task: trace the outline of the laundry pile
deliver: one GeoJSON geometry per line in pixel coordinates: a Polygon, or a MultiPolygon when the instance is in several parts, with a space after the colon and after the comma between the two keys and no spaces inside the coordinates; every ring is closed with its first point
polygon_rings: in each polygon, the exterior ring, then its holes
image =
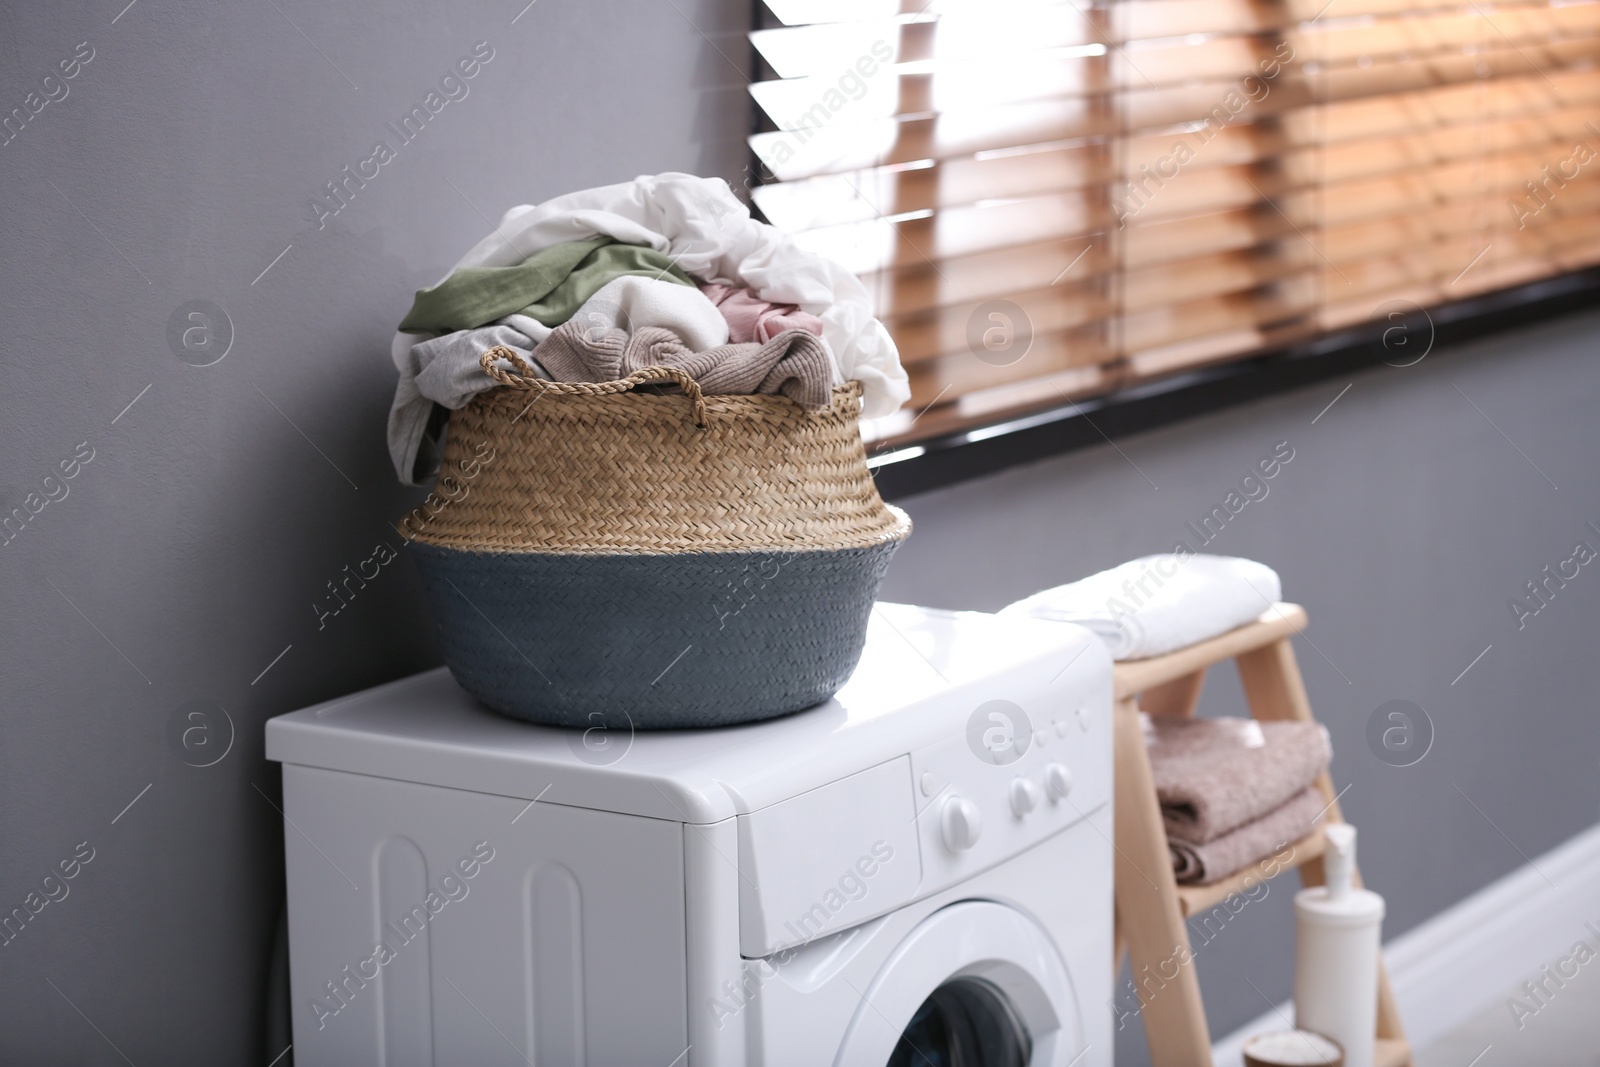
{"type": "Polygon", "coordinates": [[[1000,614],[1017,614],[1086,626],[1105,642],[1115,660],[1141,659],[1164,654],[1215,636],[1255,620],[1276,603],[1281,595],[1281,582],[1275,571],[1263,564],[1245,558],[1183,553],[1142,557],[1071,583],[1050,588],[1007,606],[1000,614]]]}
{"type": "Polygon", "coordinates": [[[796,246],[788,236],[752,218],[723,181],[669,173],[562,196],[536,206],[516,206],[438,285],[419,291],[393,342],[393,360],[400,375],[387,431],[391,456],[402,483],[419,484],[437,469],[446,415],[495,385],[478,360],[496,345],[511,350],[540,377],[563,382],[605,382],[648,366],[670,365],[691,375],[706,394],[780,394],[814,411],[830,404],[834,386],[852,380],[862,383],[862,417],[889,415],[910,397],[906,377],[888,333],[874,317],[865,287],[842,267],[796,246]]]}
{"type": "Polygon", "coordinates": [[[1146,744],[1175,872],[1180,882],[1204,884],[1218,881],[1263,859],[1312,832],[1329,805],[1314,783],[1331,761],[1331,748],[1326,729],[1317,723],[1236,718],[1183,718],[1141,715],[1146,744]]]}

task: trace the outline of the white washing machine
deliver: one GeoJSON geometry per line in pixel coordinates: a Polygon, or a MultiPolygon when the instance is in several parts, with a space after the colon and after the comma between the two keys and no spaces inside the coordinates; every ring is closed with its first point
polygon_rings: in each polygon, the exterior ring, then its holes
{"type": "Polygon", "coordinates": [[[282,762],[295,1055],[299,1067],[435,1064],[654,1067],[1088,1066],[1112,1063],[1112,797],[1111,660],[1088,631],[1062,624],[883,604],[874,611],[864,656],[850,682],[826,705],[771,722],[708,731],[634,732],[616,724],[569,732],[506,720],[478,706],[442,669],[275,719],[267,725],[268,757],[282,762]]]}

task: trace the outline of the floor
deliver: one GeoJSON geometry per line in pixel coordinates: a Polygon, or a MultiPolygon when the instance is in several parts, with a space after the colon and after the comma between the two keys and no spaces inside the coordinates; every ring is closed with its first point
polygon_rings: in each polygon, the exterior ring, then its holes
{"type": "Polygon", "coordinates": [[[1549,995],[1541,994],[1542,1003],[1520,990],[1508,991],[1504,1000],[1483,1010],[1477,1017],[1415,1054],[1415,1067],[1511,1067],[1516,1064],[1543,1067],[1597,1067],[1600,1063],[1600,958],[1589,957],[1588,963],[1567,965],[1568,972],[1577,966],[1577,975],[1558,988],[1553,981],[1548,982],[1549,995]],[[1516,1009],[1517,1002],[1528,1010],[1516,1009]]]}

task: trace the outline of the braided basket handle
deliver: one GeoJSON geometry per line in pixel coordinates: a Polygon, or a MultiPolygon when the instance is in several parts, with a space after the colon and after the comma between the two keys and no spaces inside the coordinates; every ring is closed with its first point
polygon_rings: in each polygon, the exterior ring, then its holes
{"type": "Polygon", "coordinates": [[[669,381],[677,384],[691,401],[693,422],[700,429],[706,426],[706,410],[703,394],[697,381],[681,369],[659,365],[642,368],[624,378],[602,383],[576,382],[557,382],[537,377],[532,367],[510,348],[496,345],[482,354],[479,361],[482,368],[491,378],[503,385],[524,390],[535,390],[540,394],[600,396],[627,392],[640,385],[669,381]],[[514,371],[506,371],[495,364],[502,359],[512,364],[514,371]]]}

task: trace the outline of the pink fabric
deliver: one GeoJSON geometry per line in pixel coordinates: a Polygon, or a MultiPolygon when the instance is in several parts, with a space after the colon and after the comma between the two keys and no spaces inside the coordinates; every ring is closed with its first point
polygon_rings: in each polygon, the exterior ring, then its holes
{"type": "Polygon", "coordinates": [[[769,303],[754,296],[751,290],[706,282],[700,284],[701,291],[716,306],[728,323],[730,333],[729,342],[733,344],[754,343],[764,344],[786,331],[799,330],[821,337],[824,326],[820,318],[802,311],[795,305],[769,303]]]}

